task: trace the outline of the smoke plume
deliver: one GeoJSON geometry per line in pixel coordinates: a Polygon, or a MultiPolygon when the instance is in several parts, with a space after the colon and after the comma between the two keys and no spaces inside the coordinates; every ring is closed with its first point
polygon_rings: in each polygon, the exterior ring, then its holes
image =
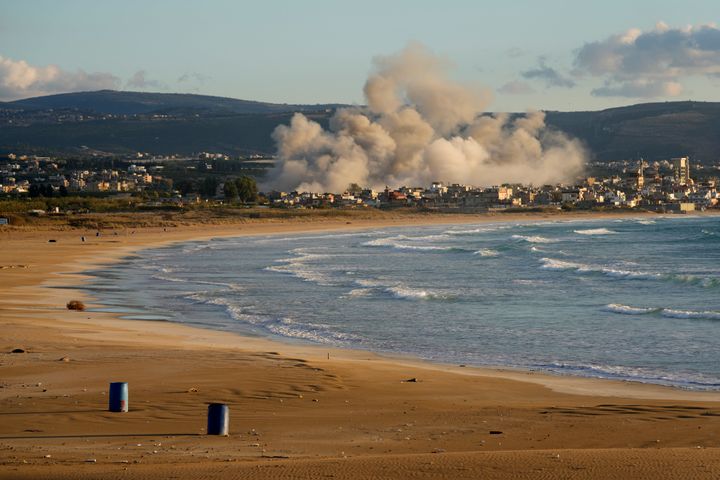
{"type": "Polygon", "coordinates": [[[546,184],[571,180],[583,170],[586,154],[580,143],[559,132],[546,129],[543,112],[532,112],[514,119],[507,115],[482,115],[490,100],[489,93],[453,82],[447,77],[448,63],[417,44],[411,44],[398,54],[375,58],[373,71],[363,88],[368,106],[339,109],[332,118],[327,132],[317,123],[298,113],[294,115],[289,126],[279,125],[272,135],[278,146],[278,161],[266,186],[273,189],[321,192],[342,192],[352,183],[379,189],[389,186],[426,186],[435,181],[484,186],[506,183],[546,184]]]}

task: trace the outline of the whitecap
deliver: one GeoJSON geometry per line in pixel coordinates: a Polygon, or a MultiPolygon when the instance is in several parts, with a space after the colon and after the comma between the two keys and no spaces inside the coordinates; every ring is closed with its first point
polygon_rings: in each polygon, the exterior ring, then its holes
{"type": "Polygon", "coordinates": [[[388,287],[384,290],[390,293],[394,296],[398,298],[407,299],[425,299],[433,297],[433,294],[426,290],[420,289],[415,289],[403,286],[395,286],[391,287],[388,287]]]}
{"type": "Polygon", "coordinates": [[[626,315],[643,315],[657,312],[662,309],[654,308],[636,307],[619,304],[609,304],[604,307],[604,310],[614,313],[626,315]]]}
{"type": "Polygon", "coordinates": [[[505,229],[512,228],[512,226],[503,225],[503,226],[497,225],[499,226],[486,226],[474,228],[464,229],[451,229],[444,232],[444,234],[451,235],[471,235],[481,233],[485,233],[492,232],[505,229]]]}
{"type": "Polygon", "coordinates": [[[682,319],[697,319],[716,320],[720,320],[720,312],[716,311],[705,311],[683,310],[672,309],[666,308],[661,311],[661,315],[665,317],[671,318],[682,319]]]}
{"type": "Polygon", "coordinates": [[[512,235],[511,238],[525,241],[531,243],[555,243],[560,240],[555,239],[551,239],[537,235],[530,236],[516,235],[512,235]]]}
{"type": "Polygon", "coordinates": [[[385,282],[377,280],[367,279],[356,279],[353,283],[363,288],[352,290],[348,293],[352,296],[365,296],[369,295],[374,291],[389,294],[394,298],[410,300],[447,299],[447,296],[434,291],[421,288],[416,288],[397,282],[385,282]],[[365,292],[358,291],[363,289],[365,292]]]}
{"type": "Polygon", "coordinates": [[[585,235],[608,235],[617,234],[617,232],[610,230],[606,228],[595,228],[597,229],[592,229],[574,230],[574,233],[585,235]]]}
{"type": "Polygon", "coordinates": [[[371,247],[388,247],[400,250],[419,251],[434,251],[443,252],[462,251],[463,249],[451,246],[435,245],[415,245],[406,242],[420,239],[420,241],[425,240],[433,236],[412,238],[402,235],[380,238],[365,242],[361,245],[371,247]]]}
{"type": "Polygon", "coordinates": [[[475,255],[478,255],[482,257],[495,257],[499,256],[499,252],[495,250],[489,249],[481,249],[472,253],[475,255]]]}
{"type": "Polygon", "coordinates": [[[539,260],[543,263],[542,268],[553,270],[575,270],[582,273],[591,272],[601,273],[613,277],[617,277],[639,279],[656,279],[663,278],[663,275],[649,272],[626,270],[609,266],[595,265],[561,260],[544,257],[539,260]]]}

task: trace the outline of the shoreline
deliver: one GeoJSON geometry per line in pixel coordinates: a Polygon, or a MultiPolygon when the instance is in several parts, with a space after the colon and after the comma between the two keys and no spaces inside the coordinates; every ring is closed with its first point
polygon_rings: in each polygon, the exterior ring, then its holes
{"type": "MultiPolygon", "coordinates": [[[[137,459],[129,468],[149,478],[185,465],[181,478],[191,478],[201,471],[227,465],[194,452],[196,443],[242,463],[292,462],[293,468],[305,468],[306,459],[355,457],[379,466],[397,455],[434,455],[432,451],[467,452],[482,459],[490,451],[528,452],[528,469],[542,460],[529,454],[535,444],[557,450],[611,448],[624,458],[631,453],[622,447],[656,446],[689,449],[697,445],[711,446],[720,429],[720,392],[691,391],[643,383],[559,375],[503,368],[459,367],[407,357],[283,342],[167,322],[124,320],[114,313],[66,311],[63,304],[73,296],[92,305],[85,291],[71,289],[88,280],[81,272],[115,263],[142,250],[172,243],[251,235],[307,233],[394,226],[470,224],[509,221],[548,221],[548,217],[494,217],[406,222],[364,221],[267,223],[214,227],[139,230],[135,235],[105,235],[81,245],[79,232],[15,232],[4,235],[7,247],[0,257],[4,275],[0,300],[6,308],[0,312],[0,341],[8,352],[13,348],[25,348],[26,354],[2,354],[0,404],[8,420],[0,429],[0,478],[27,478],[59,471],[55,478],[74,478],[64,468],[86,450],[106,466],[102,478],[122,477],[125,457],[137,459]],[[242,425],[226,446],[209,437],[187,437],[177,432],[199,431],[205,401],[225,401],[240,411],[242,425]],[[122,422],[96,408],[103,403],[107,380],[130,378],[134,410],[122,422]],[[148,434],[163,440],[157,456],[129,454],[148,434]],[[99,427],[120,434],[83,446],[88,433],[99,427]],[[41,413],[65,408],[70,419],[41,413]],[[504,432],[499,440],[486,434],[491,425],[504,432]],[[668,401],[683,414],[670,421],[668,401]],[[650,420],[666,416],[673,426],[650,420]],[[249,427],[254,425],[263,436],[258,439],[249,427]],[[625,430],[627,420],[634,426],[631,434],[625,430]],[[39,454],[51,450],[53,461],[39,454]],[[637,412],[630,418],[615,411],[637,412]],[[418,378],[418,383],[403,383],[409,378],[418,378]],[[352,419],[362,411],[360,424],[352,419]],[[593,432],[604,431],[601,441],[593,432]],[[471,439],[482,435],[483,444],[471,439]],[[98,414],[82,414],[83,408],[98,414]],[[276,414],[285,420],[275,424],[276,414]]],[[[550,220],[578,220],[573,216],[552,216],[550,220]]],[[[611,469],[618,458],[613,455],[606,467],[611,469]]],[[[620,219],[645,216],[621,214],[620,219]]],[[[582,215],[579,219],[608,218],[582,215]]],[[[346,478],[362,477],[356,472],[346,478]]]]}
{"type": "MultiPolygon", "coordinates": [[[[490,376],[538,383],[561,393],[580,394],[593,390],[592,384],[597,381],[605,383],[606,396],[626,395],[635,398],[691,399],[720,401],[720,390],[698,390],[631,379],[618,379],[567,374],[502,365],[468,365],[462,368],[456,364],[426,359],[413,354],[374,351],[349,347],[326,346],[307,341],[263,333],[256,335],[192,325],[163,320],[120,318],[126,314],[118,312],[91,312],[104,313],[121,322],[147,322],[149,325],[140,325],[136,328],[126,327],[133,331],[162,324],[194,330],[210,331],[235,337],[245,342],[259,343],[263,346],[288,349],[300,354],[306,354],[306,349],[315,351],[313,356],[322,356],[323,352],[334,352],[336,357],[350,359],[370,356],[375,360],[453,372],[461,375],[490,376]],[[590,385],[571,385],[578,380],[586,380],[590,385]],[[630,391],[635,385],[648,392],[630,391]],[[570,383],[562,381],[569,378],[570,383]]],[[[407,223],[398,225],[391,221],[387,222],[367,221],[372,225],[356,225],[349,228],[348,222],[330,222],[336,224],[324,229],[322,223],[310,225],[302,224],[302,228],[296,229],[289,225],[288,231],[273,231],[273,227],[286,226],[272,222],[260,224],[272,231],[253,231],[241,233],[229,233],[195,236],[184,239],[164,241],[132,247],[121,255],[86,264],[79,270],[56,272],[64,275],[81,278],[78,283],[67,289],[68,293],[73,292],[79,296],[86,295],[84,289],[72,288],[88,283],[94,276],[84,273],[89,270],[111,270],[113,266],[129,257],[141,256],[144,250],[159,248],[166,246],[209,241],[215,238],[240,238],[248,236],[275,236],[285,233],[299,235],[314,233],[326,233],[350,230],[360,232],[376,228],[395,228],[471,224],[522,222],[535,223],[555,218],[542,215],[537,218],[525,218],[527,214],[521,214],[519,218],[506,219],[491,217],[474,218],[473,221],[444,223],[442,217],[430,221],[410,219],[407,223]]],[[[571,213],[561,221],[572,221],[634,218],[627,213],[592,215],[571,213]]],[[[39,287],[52,288],[57,286],[43,282],[39,287]]],[[[105,303],[89,303],[103,309],[105,303]]],[[[658,213],[638,216],[659,217],[658,213]]],[[[671,215],[661,215],[670,218],[677,218],[671,215]]]]}

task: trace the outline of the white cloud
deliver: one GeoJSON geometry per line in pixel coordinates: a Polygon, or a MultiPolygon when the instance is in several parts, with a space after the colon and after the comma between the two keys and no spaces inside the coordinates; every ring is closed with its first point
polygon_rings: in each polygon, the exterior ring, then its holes
{"type": "Polygon", "coordinates": [[[620,34],[610,36],[605,40],[587,43],[577,50],[575,58],[576,73],[604,78],[605,86],[593,90],[593,94],[599,96],[656,97],[670,97],[679,95],[682,91],[681,79],[694,76],[720,76],[720,30],[714,25],[689,26],[681,28],[672,28],[660,21],[652,30],[645,32],[638,29],[632,29],[620,34]]]}
{"type": "Polygon", "coordinates": [[[23,60],[14,60],[0,55],[0,100],[7,101],[34,96],[65,92],[97,90],[102,89],[117,89],[121,83],[119,78],[109,73],[99,72],[89,73],[79,69],[75,71],[66,71],[55,65],[41,66],[34,66],[23,60]]]}

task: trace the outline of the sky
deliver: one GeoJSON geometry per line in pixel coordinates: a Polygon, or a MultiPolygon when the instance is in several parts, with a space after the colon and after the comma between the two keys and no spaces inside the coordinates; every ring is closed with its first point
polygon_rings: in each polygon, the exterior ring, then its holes
{"type": "Polygon", "coordinates": [[[448,61],[450,77],[473,88],[485,88],[492,96],[491,111],[558,110],[592,110],[651,101],[692,100],[718,101],[720,82],[720,30],[715,24],[720,14],[717,1],[613,0],[594,1],[372,0],[357,1],[331,0],[275,1],[209,0],[122,0],[0,0],[0,101],[57,93],[109,88],[122,90],[197,93],[280,103],[366,103],[362,90],[377,56],[392,55],[417,42],[448,61]]]}

